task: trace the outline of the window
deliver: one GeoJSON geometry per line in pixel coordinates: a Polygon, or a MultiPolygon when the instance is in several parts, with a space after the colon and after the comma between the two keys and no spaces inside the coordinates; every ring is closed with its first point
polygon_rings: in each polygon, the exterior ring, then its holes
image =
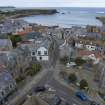
{"type": "Polygon", "coordinates": [[[41,51],[38,51],[38,55],[41,55],[41,51]]]}
{"type": "Polygon", "coordinates": [[[47,51],[44,51],[44,55],[47,55],[47,51]]]}
{"type": "Polygon", "coordinates": [[[11,89],[12,89],[13,85],[12,84],[8,87],[11,89]]]}
{"type": "Polygon", "coordinates": [[[32,55],[35,55],[35,52],[32,52],[32,55]]]}
{"type": "Polygon", "coordinates": [[[4,92],[2,90],[1,95],[4,96],[4,92]]]}

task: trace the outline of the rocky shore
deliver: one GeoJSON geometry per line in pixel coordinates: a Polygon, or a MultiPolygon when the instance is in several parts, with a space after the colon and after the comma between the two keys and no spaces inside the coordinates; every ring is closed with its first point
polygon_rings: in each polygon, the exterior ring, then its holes
{"type": "Polygon", "coordinates": [[[8,16],[14,18],[18,18],[32,15],[41,15],[42,14],[49,15],[53,14],[58,13],[56,9],[42,9],[44,10],[40,9],[20,9],[18,10],[6,12],[2,12],[2,15],[4,15],[8,17],[8,16]]]}
{"type": "Polygon", "coordinates": [[[99,16],[101,17],[97,17],[95,18],[101,21],[104,26],[105,24],[105,17],[103,16],[99,16]]]}

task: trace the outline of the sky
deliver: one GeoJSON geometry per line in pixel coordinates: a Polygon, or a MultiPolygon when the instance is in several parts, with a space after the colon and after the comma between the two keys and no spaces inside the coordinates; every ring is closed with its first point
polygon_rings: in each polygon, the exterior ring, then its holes
{"type": "Polygon", "coordinates": [[[0,0],[0,6],[9,6],[24,7],[105,7],[105,0],[0,0]]]}

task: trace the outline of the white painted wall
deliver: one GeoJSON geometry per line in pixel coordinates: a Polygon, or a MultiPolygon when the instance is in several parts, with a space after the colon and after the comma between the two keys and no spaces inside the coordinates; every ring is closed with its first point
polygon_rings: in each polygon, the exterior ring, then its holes
{"type": "Polygon", "coordinates": [[[49,57],[47,56],[36,56],[36,59],[39,61],[48,61],[49,59],[49,57]],[[39,58],[42,57],[42,59],[39,58]]]}
{"type": "Polygon", "coordinates": [[[86,45],[86,49],[90,51],[92,51],[96,50],[96,46],[90,45],[86,45]]]}
{"type": "Polygon", "coordinates": [[[37,52],[36,56],[37,60],[38,60],[41,61],[39,60],[43,61],[47,61],[49,59],[48,54],[48,49],[45,48],[45,47],[41,47],[37,49],[37,52]],[[41,53],[39,56],[38,51],[42,52],[41,53]],[[47,55],[44,54],[45,51],[47,51],[47,55]]]}
{"type": "Polygon", "coordinates": [[[79,43],[77,43],[74,45],[78,48],[83,48],[83,44],[79,43]]]}

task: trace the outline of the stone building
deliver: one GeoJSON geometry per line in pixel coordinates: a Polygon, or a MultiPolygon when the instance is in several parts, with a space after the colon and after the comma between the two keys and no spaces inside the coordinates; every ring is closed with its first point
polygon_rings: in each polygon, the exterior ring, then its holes
{"type": "Polygon", "coordinates": [[[4,102],[7,96],[13,91],[14,91],[16,87],[16,83],[11,74],[9,73],[7,68],[0,68],[0,105],[2,105],[4,102]]]}

